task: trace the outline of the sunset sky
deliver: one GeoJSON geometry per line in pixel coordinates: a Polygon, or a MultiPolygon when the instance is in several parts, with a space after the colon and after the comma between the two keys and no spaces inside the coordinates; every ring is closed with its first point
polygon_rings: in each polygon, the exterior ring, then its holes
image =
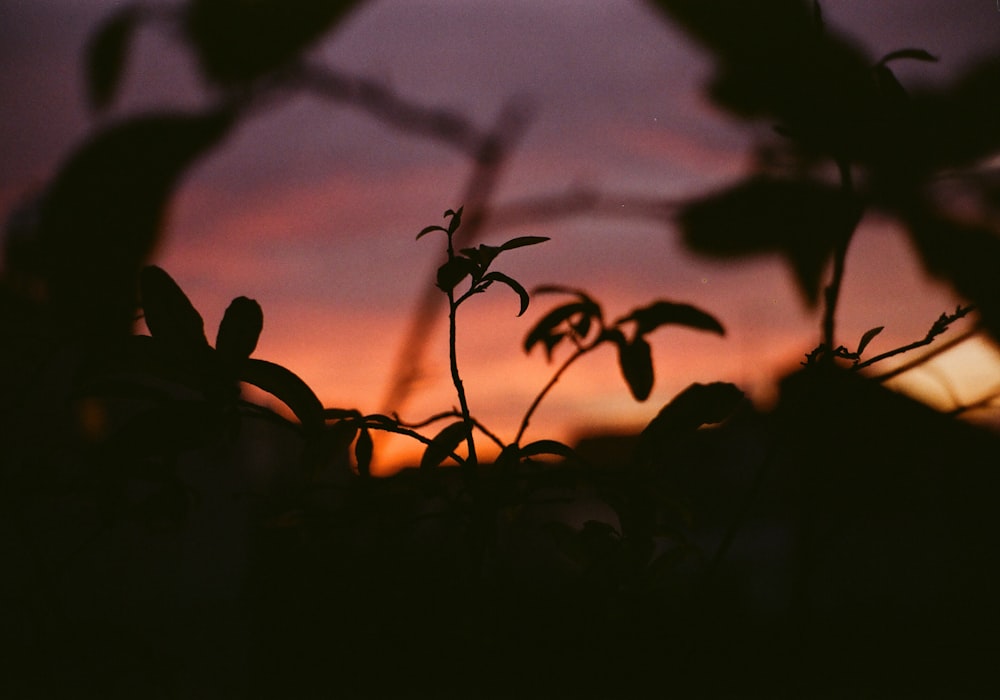
{"type": "MultiPolygon", "coordinates": [[[[515,235],[548,235],[548,243],[507,253],[495,265],[528,287],[551,283],[583,288],[603,303],[609,318],[659,298],[694,304],[714,314],[728,330],[724,338],[678,328],[661,329],[651,336],[657,379],[650,400],[637,404],[628,393],[611,347],[584,360],[565,377],[533,420],[527,437],[571,440],[581,432],[641,426],[689,382],[732,381],[764,403],[776,379],[819,342],[819,313],[802,305],[789,270],[771,257],[723,264],[684,251],[669,223],[635,215],[637,199],[683,199],[735,180],[748,171],[750,145],[769,134],[771,124],[746,125],[713,110],[701,90],[712,68],[707,55],[643,3],[635,0],[371,0],[350,16],[316,52],[332,68],[377,81],[413,103],[451,110],[486,129],[512,97],[531,103],[534,116],[504,171],[495,202],[499,206],[583,188],[621,197],[620,211],[486,228],[481,241],[495,244],[515,235]]],[[[264,330],[255,356],[284,364],[309,382],[326,405],[368,412],[396,409],[410,421],[457,406],[448,373],[445,308],[426,332],[430,339],[421,381],[404,407],[382,406],[414,310],[444,253],[441,238],[414,239],[417,232],[457,206],[472,164],[445,144],[381,123],[353,106],[306,96],[252,118],[189,173],[173,203],[165,236],[154,260],[178,280],[205,318],[210,338],[231,297],[255,297],[265,310],[264,330]]],[[[121,2],[110,0],[0,0],[0,213],[5,214],[50,177],[73,147],[104,121],[156,108],[195,108],[207,98],[187,52],[163,33],[143,31],[134,47],[121,100],[109,116],[93,117],[86,107],[80,57],[89,31],[121,2]]],[[[940,58],[939,64],[900,63],[898,73],[905,85],[941,84],[972,61],[1000,49],[1000,12],[994,0],[824,0],[826,23],[851,35],[874,58],[903,47],[922,47],[940,58]]],[[[839,321],[841,343],[854,344],[867,328],[885,325],[872,350],[881,351],[922,337],[937,316],[960,302],[947,287],[927,279],[892,221],[866,218],[850,252],[839,321]]],[[[500,287],[460,308],[459,357],[473,413],[503,438],[513,439],[521,415],[553,370],[539,351],[526,357],[520,346],[527,329],[558,299],[540,295],[520,319],[515,295],[500,287]]],[[[930,368],[910,379],[941,405],[973,401],[1000,383],[997,354],[984,346],[970,345],[946,363],[953,398],[930,368]]],[[[382,446],[382,465],[408,457],[407,445],[397,440],[382,446]]]]}

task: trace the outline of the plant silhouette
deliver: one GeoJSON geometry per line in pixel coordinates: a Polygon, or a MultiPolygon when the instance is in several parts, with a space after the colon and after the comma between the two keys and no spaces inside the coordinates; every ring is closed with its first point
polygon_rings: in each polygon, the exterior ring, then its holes
{"type": "Polygon", "coordinates": [[[532,293],[564,298],[524,333],[523,350],[565,355],[507,438],[475,417],[458,360],[459,309],[498,284],[514,292],[523,315],[534,295],[496,266],[512,251],[543,256],[545,235],[476,244],[505,143],[466,124],[309,64],[307,51],[359,3],[190,0],[172,11],[127,5],[97,30],[86,54],[89,100],[98,113],[113,106],[134,33],[143,22],[179,33],[212,91],[213,106],[198,112],[139,115],[108,125],[73,153],[33,205],[32,229],[7,236],[2,296],[2,516],[11,671],[0,686],[10,697],[446,697],[631,697],[653,693],[701,697],[988,696],[997,693],[991,643],[1000,627],[996,435],[886,389],[886,373],[868,377],[860,371],[934,341],[971,314],[990,336],[1000,337],[996,187],[975,166],[1000,150],[1000,58],[988,60],[947,88],[922,93],[906,91],[891,70],[895,61],[935,61],[922,49],[903,47],[872,61],[824,23],[819,3],[658,0],[650,5],[690,33],[716,60],[709,96],[739,118],[772,120],[781,139],[775,157],[740,182],[680,205],[673,220],[690,249],[725,258],[778,252],[790,264],[804,302],[823,311],[818,341],[766,411],[730,382],[693,383],[660,408],[634,437],[566,443],[525,437],[539,406],[580,358],[610,345],[632,398],[646,402],[655,382],[650,335],[668,326],[725,335],[718,318],[692,304],[658,298],[609,321],[601,304],[584,289],[545,284],[532,293]],[[190,167],[253,115],[304,91],[354,99],[374,116],[456,145],[477,161],[469,202],[415,236],[447,239],[432,285],[448,299],[449,371],[459,406],[414,423],[392,414],[326,406],[292,369],[254,356],[267,316],[256,300],[233,298],[210,344],[201,315],[168,272],[150,263],[172,193],[190,167]],[[839,340],[835,321],[851,238],[869,211],[891,214],[905,225],[928,271],[947,280],[967,300],[908,345],[872,353],[884,326],[874,326],[849,347],[839,340]],[[370,473],[378,431],[401,435],[424,446],[420,464],[383,479],[370,473]],[[943,170],[970,192],[978,207],[962,219],[928,192],[943,170]],[[245,384],[263,389],[289,410],[274,410],[246,398],[245,384]],[[247,449],[265,453],[269,472],[255,475],[247,449]],[[482,439],[500,452],[491,463],[480,458],[482,439]],[[140,316],[149,334],[131,332],[140,316]]]}

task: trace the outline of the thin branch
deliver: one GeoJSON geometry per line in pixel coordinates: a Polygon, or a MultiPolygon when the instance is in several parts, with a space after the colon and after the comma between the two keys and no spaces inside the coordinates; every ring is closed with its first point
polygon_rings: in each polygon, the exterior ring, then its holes
{"type": "MultiPolygon", "coordinates": [[[[978,323],[963,334],[954,337],[950,340],[940,344],[933,350],[882,374],[872,377],[874,381],[885,382],[913,369],[929,361],[948,350],[966,341],[979,334],[982,328],[978,323]]],[[[857,365],[854,369],[861,369],[888,358],[921,347],[931,344],[939,333],[929,334],[923,339],[881,354],[857,365]]]]}

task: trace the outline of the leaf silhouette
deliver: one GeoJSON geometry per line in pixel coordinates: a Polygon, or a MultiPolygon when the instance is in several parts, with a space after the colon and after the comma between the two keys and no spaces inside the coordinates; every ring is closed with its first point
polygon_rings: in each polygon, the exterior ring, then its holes
{"type": "Polygon", "coordinates": [[[137,6],[126,6],[110,16],[91,38],[87,45],[85,58],[88,96],[91,107],[96,110],[103,110],[110,106],[117,94],[132,38],[141,14],[137,6]]]}
{"type": "Polygon", "coordinates": [[[187,351],[192,351],[207,347],[208,342],[205,335],[203,319],[187,297],[170,275],[157,266],[148,266],[142,270],[140,277],[140,290],[144,312],[145,322],[153,338],[165,342],[173,347],[187,351]]]}
{"type": "Polygon", "coordinates": [[[865,332],[860,340],[855,353],[860,356],[871,341],[873,339],[884,330],[884,326],[878,326],[865,332]]]}
{"type": "Polygon", "coordinates": [[[457,448],[469,435],[470,425],[464,421],[460,420],[452,423],[443,428],[432,440],[427,446],[421,460],[420,469],[430,469],[438,466],[450,455],[454,452],[457,448]]]}
{"type": "Polygon", "coordinates": [[[528,293],[520,283],[503,273],[495,271],[487,274],[483,277],[483,281],[496,282],[504,284],[512,289],[518,294],[520,302],[520,308],[517,315],[521,317],[527,309],[530,301],[528,293]]]}
{"type": "Polygon", "coordinates": [[[234,299],[226,310],[218,330],[215,349],[229,362],[236,363],[249,357],[256,347],[263,324],[263,314],[260,306],[255,300],[241,296],[234,299]]]}
{"type": "Polygon", "coordinates": [[[554,440],[544,439],[531,442],[521,447],[519,451],[521,457],[532,457],[542,455],[549,455],[561,457],[568,460],[578,460],[579,458],[575,451],[569,446],[561,442],[554,440]]]}
{"type": "Polygon", "coordinates": [[[818,301],[822,272],[833,251],[837,241],[847,233],[857,212],[857,205],[848,202],[840,192],[831,186],[809,181],[780,180],[758,175],[729,188],[694,201],[684,206],[677,217],[686,244],[693,250],[718,257],[742,256],[756,253],[775,252],[782,254],[792,266],[803,297],[813,306],[818,301]]]}
{"type": "Polygon", "coordinates": [[[703,425],[721,422],[730,416],[744,401],[744,393],[732,383],[715,382],[708,384],[695,383],[689,386],[663,407],[657,415],[640,434],[637,456],[641,458],[649,458],[669,451],[671,441],[679,435],[695,430],[703,425]]]}
{"type": "Polygon", "coordinates": [[[547,354],[551,360],[551,351],[555,346],[566,334],[556,330],[560,325],[577,317],[576,321],[571,324],[574,330],[579,336],[583,337],[589,329],[592,318],[600,315],[600,307],[593,302],[588,300],[568,303],[554,309],[541,318],[525,337],[524,344],[524,351],[528,354],[537,343],[541,342],[546,346],[547,354]]]}
{"type": "Polygon", "coordinates": [[[549,237],[537,236],[523,236],[511,239],[502,244],[498,250],[505,251],[527,246],[540,244],[551,239],[549,237]]]}
{"type": "Polygon", "coordinates": [[[40,266],[51,295],[53,305],[63,312],[65,322],[98,331],[130,332],[137,304],[135,279],[157,241],[167,203],[186,168],[225,136],[237,116],[235,111],[225,108],[194,115],[166,114],[129,119],[101,131],[70,156],[42,196],[39,220],[40,266]]]}
{"type": "Polygon", "coordinates": [[[212,81],[223,86],[247,83],[293,63],[301,53],[325,34],[357,4],[357,0],[215,0],[190,0],[184,18],[184,30],[195,51],[204,75],[212,81]]]}
{"type": "Polygon", "coordinates": [[[630,341],[618,342],[619,362],[623,375],[634,398],[638,401],[645,401],[650,395],[654,381],[654,372],[652,360],[651,347],[643,337],[639,336],[630,341]]]}
{"type": "Polygon", "coordinates": [[[371,464],[373,456],[373,439],[370,432],[367,428],[362,428],[355,444],[355,457],[359,475],[363,477],[369,477],[371,474],[371,464]]]}
{"type": "Polygon", "coordinates": [[[659,300],[647,306],[636,309],[619,321],[635,321],[637,325],[636,334],[644,335],[664,325],[681,325],[696,329],[704,330],[724,335],[724,328],[713,316],[691,305],[659,300]]]}
{"type": "Polygon", "coordinates": [[[925,50],[914,48],[907,48],[893,51],[885,55],[879,60],[878,65],[883,65],[893,60],[906,59],[917,60],[927,62],[937,62],[939,59],[925,50]]]}
{"type": "Polygon", "coordinates": [[[321,431],[324,425],[324,410],[322,404],[308,385],[290,370],[278,364],[249,357],[241,366],[239,376],[240,380],[258,387],[273,395],[287,405],[299,420],[306,431],[315,434],[321,431]]]}
{"type": "Polygon", "coordinates": [[[436,283],[439,289],[446,292],[450,292],[464,279],[475,272],[477,268],[473,261],[465,257],[455,257],[446,262],[438,268],[436,278],[436,283]]]}

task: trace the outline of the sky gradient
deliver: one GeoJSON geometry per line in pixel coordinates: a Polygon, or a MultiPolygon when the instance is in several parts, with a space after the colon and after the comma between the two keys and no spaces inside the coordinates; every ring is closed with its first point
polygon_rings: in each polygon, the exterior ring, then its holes
{"type": "MultiPolygon", "coordinates": [[[[495,202],[499,206],[585,188],[621,198],[620,211],[486,228],[480,240],[495,244],[515,235],[545,235],[549,243],[504,254],[495,266],[526,285],[557,284],[587,289],[613,318],[658,298],[691,303],[714,314],[728,330],[724,338],[678,328],[661,329],[651,336],[657,377],[651,398],[641,405],[630,398],[610,348],[588,357],[569,372],[536,415],[526,437],[568,439],[587,431],[640,427],[690,382],[732,381],[765,404],[776,380],[819,342],[819,312],[801,303],[790,272],[776,257],[722,263],[685,252],[669,222],[635,215],[633,200],[680,199],[735,181],[750,168],[750,146],[770,133],[770,124],[746,125],[714,111],[701,91],[712,65],[692,42],[639,1],[617,0],[488,1],[484,0],[374,0],[360,7],[316,52],[318,58],[341,71],[375,80],[416,104],[450,109],[484,129],[512,97],[533,105],[529,127],[502,174],[495,202]]],[[[416,391],[402,408],[382,406],[413,312],[443,255],[442,240],[414,236],[459,201],[472,164],[445,145],[376,121],[355,106],[304,96],[251,119],[189,173],[171,207],[165,237],[153,260],[178,280],[205,318],[210,338],[231,297],[255,297],[264,309],[264,330],[255,356],[285,364],[313,386],[325,405],[371,412],[396,409],[413,422],[457,404],[448,374],[445,308],[427,329],[429,350],[416,391]]],[[[186,53],[159,32],[143,31],[134,47],[121,100],[110,115],[93,118],[86,109],[80,59],[89,30],[120,3],[109,0],[6,0],[0,3],[0,121],[0,214],[8,212],[49,178],[72,147],[104,121],[153,109],[198,107],[207,95],[186,53]]],[[[905,85],[942,83],[972,60],[1000,49],[1000,13],[992,0],[827,0],[822,3],[827,24],[853,35],[874,59],[895,48],[921,47],[941,58],[937,64],[901,63],[898,73],[905,85]]],[[[853,344],[870,327],[885,325],[878,351],[921,338],[937,316],[960,303],[949,288],[927,278],[892,221],[868,216],[851,246],[839,315],[840,341],[853,344]]],[[[553,370],[540,353],[524,356],[520,341],[555,298],[537,297],[524,317],[516,318],[517,298],[498,288],[460,308],[459,359],[473,414],[503,438],[512,440],[522,413],[553,370]]],[[[946,363],[947,381],[929,367],[909,380],[941,407],[973,401],[1000,381],[996,351],[972,344],[946,363]]],[[[413,456],[395,439],[380,451],[383,466],[413,456]]]]}

